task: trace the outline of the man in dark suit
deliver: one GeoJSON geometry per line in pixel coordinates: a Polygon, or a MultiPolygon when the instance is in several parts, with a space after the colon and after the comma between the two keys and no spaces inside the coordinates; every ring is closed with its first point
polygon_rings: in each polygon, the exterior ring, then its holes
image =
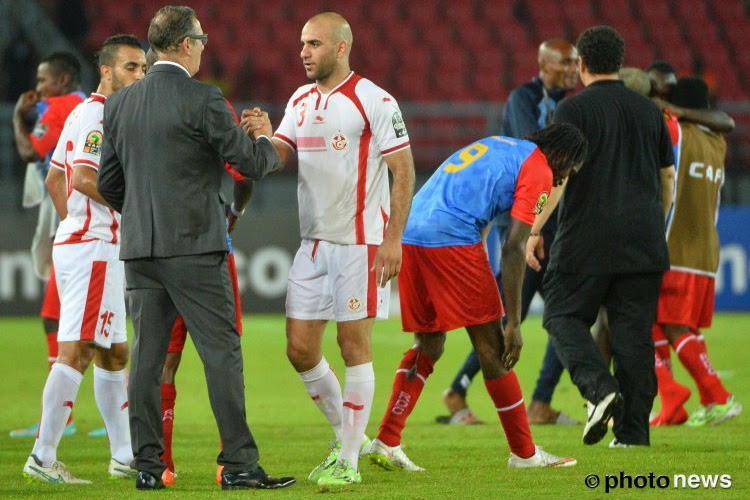
{"type": "Polygon", "coordinates": [[[97,188],[110,205],[122,214],[122,243],[120,257],[125,263],[128,302],[135,329],[129,387],[130,421],[135,467],[139,472],[135,487],[142,489],[163,488],[161,477],[166,465],[160,458],[163,451],[160,388],[160,377],[176,315],[181,313],[204,364],[210,401],[224,446],[216,461],[223,466],[222,489],[279,488],[294,485],[294,478],[271,478],[258,464],[258,449],[246,423],[242,354],[234,317],[234,300],[226,263],[227,255],[225,206],[220,190],[225,160],[246,177],[258,179],[279,167],[279,159],[269,138],[273,132],[266,114],[255,110],[267,123],[248,138],[235,122],[218,88],[191,79],[198,70],[207,37],[191,7],[170,6],[159,9],[149,25],[148,40],[159,59],[138,87],[112,95],[105,108],[105,138],[97,188]]]}

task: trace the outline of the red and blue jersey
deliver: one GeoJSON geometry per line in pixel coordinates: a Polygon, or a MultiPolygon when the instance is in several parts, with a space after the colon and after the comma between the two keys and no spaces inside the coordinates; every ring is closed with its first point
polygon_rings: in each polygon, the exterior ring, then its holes
{"type": "Polygon", "coordinates": [[[533,224],[535,217],[546,203],[552,184],[552,172],[543,153],[530,141],[505,137],[494,136],[479,140],[460,150],[445,160],[415,196],[403,238],[403,243],[427,247],[459,246],[476,244],[481,240],[480,231],[499,214],[509,211],[511,216],[529,225],[533,224]]]}

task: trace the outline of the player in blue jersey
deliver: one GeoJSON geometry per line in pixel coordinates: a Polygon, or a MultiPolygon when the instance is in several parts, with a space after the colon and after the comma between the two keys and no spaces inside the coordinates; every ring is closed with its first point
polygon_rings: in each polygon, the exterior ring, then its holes
{"type": "Polygon", "coordinates": [[[415,333],[415,345],[405,355],[396,373],[390,400],[377,437],[370,447],[371,461],[387,469],[423,470],[406,457],[400,446],[402,430],[421,393],[425,382],[443,351],[447,331],[465,327],[479,358],[487,389],[496,406],[511,452],[508,466],[516,468],[575,465],[575,459],[552,456],[533,444],[520,386],[512,368],[519,359],[522,342],[520,329],[521,289],[525,266],[525,246],[532,224],[550,196],[556,196],[570,173],[580,167],[587,155],[587,141],[574,126],[552,125],[528,136],[526,140],[503,137],[489,137],[475,142],[455,153],[444,162],[415,196],[403,239],[403,263],[399,278],[403,330],[415,333]],[[507,237],[502,250],[503,285],[506,299],[507,321],[504,333],[501,322],[503,307],[483,243],[488,224],[499,214],[507,211],[511,214],[507,237]]]}

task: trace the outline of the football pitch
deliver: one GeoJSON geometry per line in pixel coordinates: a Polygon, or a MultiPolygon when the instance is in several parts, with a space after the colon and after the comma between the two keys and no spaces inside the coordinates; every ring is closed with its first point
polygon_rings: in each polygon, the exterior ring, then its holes
{"type": "MultiPolygon", "coordinates": [[[[468,337],[462,330],[450,333],[445,353],[429,380],[403,434],[404,450],[414,462],[428,469],[422,473],[387,472],[361,460],[362,484],[331,493],[359,499],[569,499],[617,497],[630,498],[750,498],[750,372],[747,359],[750,330],[750,314],[716,314],[713,327],[706,331],[709,355],[728,388],[746,407],[745,415],[715,427],[696,428],[678,427],[652,429],[650,448],[608,449],[611,432],[596,446],[584,446],[581,441],[582,427],[531,426],[535,443],[555,454],[576,457],[579,465],[570,468],[513,470],[507,468],[508,448],[496,413],[481,381],[470,389],[469,404],[485,425],[458,427],[435,424],[434,417],[445,413],[440,397],[469,350],[468,337]]],[[[136,492],[133,480],[109,480],[107,473],[109,450],[106,438],[86,437],[88,431],[103,426],[94,401],[92,369],[85,375],[75,407],[76,436],[62,438],[57,458],[68,465],[76,476],[93,481],[93,485],[54,485],[27,482],[20,472],[33,444],[33,438],[11,439],[7,431],[30,424],[39,417],[41,394],[46,376],[46,348],[39,319],[0,319],[0,403],[0,498],[129,498],[151,496],[179,498],[239,497],[306,498],[321,494],[317,486],[305,481],[308,472],[326,456],[331,433],[285,356],[284,318],[276,315],[245,316],[244,358],[248,420],[261,451],[261,463],[270,475],[294,475],[299,483],[290,489],[275,491],[222,492],[214,481],[219,439],[208,401],[201,364],[190,341],[178,373],[173,445],[177,476],[175,488],[158,493],[136,492]]],[[[367,434],[374,438],[389,396],[392,378],[403,352],[411,346],[411,336],[401,333],[397,319],[376,323],[373,339],[376,393],[367,434]]],[[[523,325],[524,347],[516,369],[528,405],[547,341],[539,316],[530,316],[523,325]]],[[[553,400],[553,406],[581,420],[585,418],[582,399],[565,373],[553,400]]],[[[343,373],[333,326],[329,326],[324,347],[326,356],[339,374],[343,373]]],[[[694,390],[687,411],[698,406],[697,390],[672,353],[677,380],[694,390]]]]}

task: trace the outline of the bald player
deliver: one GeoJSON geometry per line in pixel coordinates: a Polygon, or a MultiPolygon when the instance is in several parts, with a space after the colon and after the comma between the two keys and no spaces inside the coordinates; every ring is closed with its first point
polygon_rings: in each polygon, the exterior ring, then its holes
{"type": "MultiPolygon", "coordinates": [[[[552,117],[557,106],[567,93],[575,88],[578,78],[578,53],[574,45],[563,39],[558,38],[545,41],[540,44],[538,53],[539,73],[537,77],[513,90],[509,96],[503,111],[500,135],[517,138],[523,138],[552,122],[552,117]]],[[[551,343],[548,343],[539,377],[528,410],[528,419],[531,424],[577,424],[575,420],[564,413],[551,408],[553,393],[564,369],[551,343]]],[[[466,403],[467,390],[480,367],[477,353],[473,349],[442,398],[451,416],[438,417],[438,422],[460,425],[472,424],[478,422],[466,403]]],[[[537,292],[544,298],[543,280],[548,261],[544,257],[539,273],[527,266],[523,282],[521,320],[525,319],[532,299],[537,292]]],[[[554,213],[542,232],[544,244],[544,256],[548,255],[557,230],[556,217],[554,213]]],[[[497,283],[501,285],[501,275],[497,272],[497,283]]],[[[496,237],[492,244],[500,245],[496,237]]]]}
{"type": "MultiPolygon", "coordinates": [[[[312,17],[302,28],[300,55],[306,75],[313,82],[299,88],[289,100],[283,119],[273,138],[283,166],[296,153],[299,166],[298,187],[301,245],[289,274],[286,304],[287,355],[313,400],[329,422],[335,434],[335,441],[327,458],[311,472],[308,479],[324,487],[361,483],[358,461],[374,393],[374,377],[371,348],[371,331],[375,317],[387,317],[390,280],[398,274],[401,264],[401,241],[414,189],[414,167],[407,131],[395,98],[372,82],[351,71],[349,61],[353,38],[349,23],[337,13],[327,12],[312,17]],[[336,320],[338,341],[346,367],[344,391],[320,349],[327,320],[336,320]],[[393,174],[393,186],[389,194],[388,169],[393,174]]],[[[243,123],[250,128],[259,119],[243,112],[243,123]]]]}

